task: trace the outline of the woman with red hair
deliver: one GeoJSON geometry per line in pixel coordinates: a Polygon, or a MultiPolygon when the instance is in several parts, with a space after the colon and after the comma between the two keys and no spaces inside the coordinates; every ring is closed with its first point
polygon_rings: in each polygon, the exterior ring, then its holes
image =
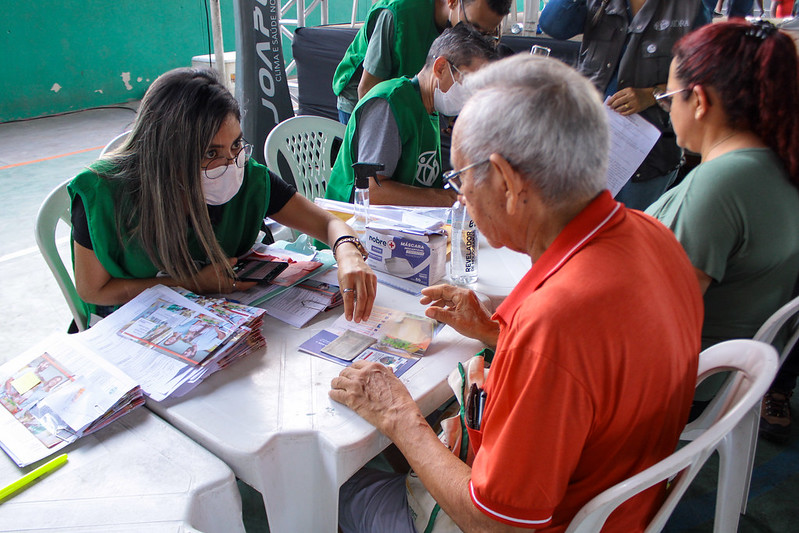
{"type": "Polygon", "coordinates": [[[704,295],[705,317],[702,348],[731,338],[751,338],[769,316],[790,299],[799,271],[799,82],[796,48],[791,38],[766,21],[747,22],[742,19],[705,26],[683,37],[675,46],[667,86],[658,103],[669,112],[679,146],[700,154],[703,161],[677,186],[665,194],[646,211],[672,229],[690,257],[704,295]]]}

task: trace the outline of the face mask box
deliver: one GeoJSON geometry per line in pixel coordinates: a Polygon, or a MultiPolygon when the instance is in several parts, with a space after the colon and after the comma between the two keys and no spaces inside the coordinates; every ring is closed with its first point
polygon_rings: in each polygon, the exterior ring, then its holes
{"type": "Polygon", "coordinates": [[[395,230],[388,230],[367,228],[365,234],[365,247],[369,254],[367,263],[372,269],[390,274],[399,278],[427,286],[434,284],[444,277],[446,273],[446,254],[447,238],[445,234],[433,233],[425,235],[418,235],[395,230]]]}

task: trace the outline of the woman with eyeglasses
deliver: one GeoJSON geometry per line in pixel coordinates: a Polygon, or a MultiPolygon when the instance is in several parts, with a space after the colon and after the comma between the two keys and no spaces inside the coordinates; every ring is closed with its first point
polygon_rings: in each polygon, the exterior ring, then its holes
{"type": "Polygon", "coordinates": [[[750,23],[740,20],[709,25],[684,37],[675,45],[666,92],[659,97],[659,104],[669,112],[679,146],[701,155],[701,164],[691,171],[679,185],[666,193],[646,211],[672,229],[689,255],[704,295],[705,311],[702,348],[731,338],[751,338],[767,318],[790,298],[799,272],[799,77],[796,48],[791,38],[767,22],[750,23]]]}
{"type": "Polygon", "coordinates": [[[254,244],[266,216],[332,245],[339,267],[338,273],[347,318],[359,321],[369,317],[376,292],[376,278],[365,262],[360,245],[348,225],[317,207],[261,165],[249,158],[253,148],[242,139],[239,104],[211,70],[175,69],[157,78],[144,95],[134,127],[122,145],[79,174],[67,187],[72,200],[73,250],[76,289],[90,312],[102,315],[154,285],[182,286],[197,293],[224,293],[251,288],[255,283],[237,281],[232,266],[254,244]]]}
{"type": "Polygon", "coordinates": [[[630,208],[644,210],[662,194],[676,179],[682,156],[667,117],[655,103],[655,98],[664,88],[674,43],[692,30],[710,22],[710,13],[700,0],[550,0],[540,17],[539,23],[543,31],[557,39],[568,39],[583,33],[577,69],[594,83],[611,109],[624,116],[638,114],[662,132],[653,148],[625,186],[617,193],[616,198],[630,208]]]}

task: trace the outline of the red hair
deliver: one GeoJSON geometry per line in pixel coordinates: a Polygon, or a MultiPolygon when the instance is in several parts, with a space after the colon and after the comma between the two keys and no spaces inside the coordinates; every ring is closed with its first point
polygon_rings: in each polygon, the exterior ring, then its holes
{"type": "Polygon", "coordinates": [[[677,63],[676,76],[689,89],[697,85],[713,87],[718,94],[731,127],[751,131],[760,137],[782,160],[794,185],[799,187],[799,74],[797,50],[792,39],[769,23],[758,22],[754,24],[739,19],[726,22],[707,25],[685,36],[676,43],[673,53],[677,63]]]}

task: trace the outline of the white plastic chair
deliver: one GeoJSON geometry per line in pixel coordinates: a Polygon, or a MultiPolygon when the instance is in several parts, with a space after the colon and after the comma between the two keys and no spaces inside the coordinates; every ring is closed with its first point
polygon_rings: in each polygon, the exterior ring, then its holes
{"type": "Polygon", "coordinates": [[[753,338],[760,341],[773,345],[780,331],[787,325],[789,329],[787,339],[780,352],[779,361],[780,367],[791,351],[799,340],[799,297],[796,297],[783,306],[770,317],[757,332],[753,338]]]}
{"type": "MultiPolygon", "coordinates": [[[[335,139],[343,140],[345,126],[336,121],[322,117],[305,115],[288,119],[275,126],[266,138],[264,149],[267,166],[274,172],[280,174],[278,163],[278,154],[282,154],[288,164],[298,191],[310,201],[324,196],[335,158],[333,152],[335,139]]],[[[288,176],[280,176],[284,181],[291,182],[288,176]]]]}
{"type": "Polygon", "coordinates": [[[107,153],[119,147],[125,140],[130,133],[130,129],[118,135],[111,140],[102,150],[99,157],[103,156],[107,153]]]}
{"type": "MultiPolygon", "coordinates": [[[[792,300],[776,311],[755,334],[754,339],[780,348],[778,370],[799,340],[799,297],[792,300]],[[786,328],[787,337],[785,342],[781,347],[776,345],[777,337],[784,328],[786,328]]],[[[744,488],[741,498],[740,514],[745,514],[748,502],[748,496],[755,459],[761,411],[761,405],[759,402],[754,408],[751,416],[754,422],[747,422],[747,427],[752,429],[747,441],[736,445],[730,445],[724,450],[720,450],[720,456],[725,451],[732,455],[726,462],[725,476],[735,478],[744,474],[745,478],[744,488]],[[739,467],[746,461],[747,467],[743,470],[739,467]]]]}
{"type": "MultiPolygon", "coordinates": [[[[686,432],[697,431],[692,441],[662,461],[603,492],[587,503],[577,514],[567,529],[567,533],[595,533],[601,530],[607,518],[618,506],[642,491],[656,484],[672,478],[666,500],[646,529],[647,533],[660,532],[682,496],[710,455],[741,427],[741,421],[752,413],[754,406],[758,404],[776,374],[778,363],[776,350],[768,344],[752,340],[738,339],[717,344],[702,352],[699,360],[698,383],[717,372],[730,372],[720,391],[712,401],[710,407],[695,421],[688,425],[686,432]],[[720,413],[712,421],[705,418],[712,413],[720,413]]],[[[719,477],[714,532],[733,532],[737,530],[737,512],[734,524],[724,522],[725,511],[732,494],[740,492],[742,487],[734,487],[719,477]]],[[[731,503],[737,511],[737,503],[731,503]]]]}
{"type": "MultiPolygon", "coordinates": [[[[749,414],[744,417],[737,428],[727,436],[718,448],[719,456],[719,485],[735,489],[727,493],[723,511],[725,515],[721,522],[737,526],[740,514],[746,514],[752,474],[754,466],[760,419],[761,404],[757,403],[749,414]],[[736,506],[733,501],[740,502],[736,506]]],[[[755,334],[754,340],[774,345],[778,335],[784,327],[788,327],[788,337],[779,354],[778,369],[799,339],[799,296],[786,304],[774,313],[755,334]]],[[[709,421],[718,415],[718,404],[714,413],[712,404],[706,409],[707,417],[700,417],[687,427],[681,436],[681,440],[691,440],[704,429],[701,420],[709,421]]]]}
{"type": "Polygon", "coordinates": [[[58,222],[62,221],[71,227],[70,208],[70,200],[67,190],[67,184],[72,180],[66,180],[55,188],[47,197],[41,205],[36,218],[35,228],[36,242],[62,293],[73,316],[79,331],[87,330],[88,318],[84,311],[83,305],[78,295],[73,281],[59,254],[56,243],[55,235],[58,222]]]}
{"type": "MultiPolygon", "coordinates": [[[[79,331],[83,331],[100,318],[95,316],[89,317],[85,314],[83,304],[78,295],[70,271],[64,264],[58,251],[55,239],[56,228],[60,220],[71,228],[71,204],[66,185],[72,180],[68,179],[59,185],[49,194],[40,207],[36,220],[35,227],[36,242],[62,293],[72,314],[79,331]]],[[[100,153],[100,157],[119,146],[129,135],[130,131],[125,131],[109,141],[100,153]]]]}

